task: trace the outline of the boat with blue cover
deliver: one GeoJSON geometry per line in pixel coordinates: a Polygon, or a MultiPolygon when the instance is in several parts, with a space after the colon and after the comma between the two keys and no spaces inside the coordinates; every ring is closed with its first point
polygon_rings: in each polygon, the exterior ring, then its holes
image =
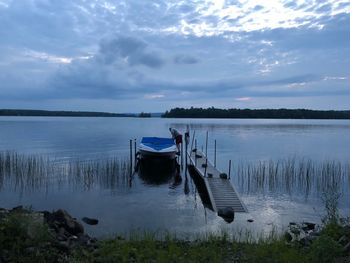
{"type": "Polygon", "coordinates": [[[150,157],[157,158],[163,158],[170,159],[172,160],[176,158],[177,148],[174,139],[170,138],[154,137],[143,137],[140,144],[139,145],[139,152],[141,156],[139,157],[144,158],[150,157]]]}

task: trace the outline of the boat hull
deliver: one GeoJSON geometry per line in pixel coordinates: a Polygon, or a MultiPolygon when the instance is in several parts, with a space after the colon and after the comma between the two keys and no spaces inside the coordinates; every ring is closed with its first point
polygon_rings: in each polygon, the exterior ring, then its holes
{"type": "Polygon", "coordinates": [[[169,138],[151,137],[144,137],[141,142],[139,146],[139,150],[140,158],[147,158],[174,159],[176,158],[177,148],[173,139],[169,138]]]}

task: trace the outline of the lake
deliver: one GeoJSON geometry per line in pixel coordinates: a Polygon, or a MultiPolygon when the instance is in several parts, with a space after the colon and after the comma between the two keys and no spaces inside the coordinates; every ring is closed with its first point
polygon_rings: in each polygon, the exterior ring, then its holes
{"type": "Polygon", "coordinates": [[[217,143],[217,168],[227,173],[229,160],[233,163],[231,181],[248,209],[249,213],[236,213],[234,223],[229,224],[203,205],[197,188],[188,171],[184,167],[181,172],[182,180],[181,184],[176,184],[171,180],[162,184],[150,184],[135,173],[131,182],[124,177],[114,181],[101,177],[97,180],[78,180],[69,174],[61,177],[59,173],[40,180],[40,184],[33,185],[4,176],[0,185],[0,207],[10,208],[18,205],[31,206],[36,210],[52,210],[60,208],[65,209],[75,217],[80,218],[84,216],[98,218],[101,222],[96,226],[84,225],[88,233],[97,236],[111,235],[115,233],[126,234],[139,230],[160,233],[166,231],[175,233],[179,236],[194,236],[208,232],[233,231],[237,233],[246,233],[265,234],[273,229],[284,230],[291,221],[310,221],[319,223],[324,213],[323,192],[327,189],[340,194],[338,207],[342,216],[350,216],[350,120],[284,120],[246,119],[177,119],[143,118],[13,117],[0,117],[0,152],[11,151],[25,156],[38,155],[49,158],[54,163],[103,161],[112,158],[118,158],[123,165],[129,161],[129,139],[139,140],[144,136],[170,136],[169,127],[174,127],[183,132],[189,125],[192,135],[195,130],[199,148],[205,148],[205,139],[207,130],[209,135],[208,156],[213,160],[214,152],[214,139],[217,143]],[[313,175],[307,179],[296,176],[288,177],[283,174],[279,177],[260,179],[258,170],[270,163],[284,167],[279,173],[287,173],[290,169],[301,170],[303,165],[309,163],[313,164],[313,175]],[[329,168],[339,171],[332,180],[328,178],[329,168]],[[253,218],[252,224],[246,221],[253,218]]]}

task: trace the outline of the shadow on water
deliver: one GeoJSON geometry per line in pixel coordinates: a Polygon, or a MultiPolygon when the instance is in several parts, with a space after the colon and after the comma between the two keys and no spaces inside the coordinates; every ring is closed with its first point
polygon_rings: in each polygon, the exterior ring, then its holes
{"type": "Polygon", "coordinates": [[[209,196],[209,194],[205,185],[205,183],[202,177],[195,171],[194,167],[190,165],[188,168],[189,173],[194,183],[204,207],[214,211],[209,196]]]}
{"type": "Polygon", "coordinates": [[[153,158],[143,158],[139,160],[138,174],[144,183],[150,185],[159,185],[169,183],[174,177],[174,181],[178,175],[181,178],[179,169],[176,160],[153,158]]]}

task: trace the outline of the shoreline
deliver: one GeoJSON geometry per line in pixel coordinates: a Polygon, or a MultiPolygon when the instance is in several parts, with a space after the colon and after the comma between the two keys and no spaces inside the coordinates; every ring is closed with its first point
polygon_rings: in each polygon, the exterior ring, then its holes
{"type": "MultiPolygon", "coordinates": [[[[350,258],[350,218],[336,218],[328,217],[322,226],[311,223],[290,223],[287,231],[281,235],[272,232],[268,237],[257,240],[243,240],[237,241],[230,237],[230,233],[223,233],[219,235],[209,235],[205,238],[200,238],[192,241],[179,239],[171,234],[159,238],[149,233],[137,233],[128,239],[121,237],[96,239],[84,233],[84,227],[80,221],[61,209],[52,212],[44,211],[34,211],[20,206],[10,209],[0,209],[0,262],[35,260],[49,262],[150,262],[195,262],[220,262],[224,261],[237,262],[258,262],[262,261],[283,262],[330,262],[329,259],[336,259],[340,262],[348,262],[350,258]]],[[[87,223],[99,223],[94,220],[87,223]]]]}

